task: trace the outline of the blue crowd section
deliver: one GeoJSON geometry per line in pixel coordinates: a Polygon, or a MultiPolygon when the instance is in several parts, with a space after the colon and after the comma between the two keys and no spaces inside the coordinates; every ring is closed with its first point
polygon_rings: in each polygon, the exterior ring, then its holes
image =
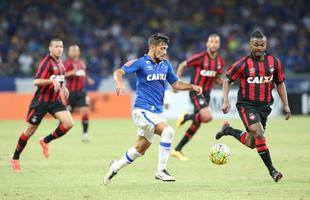
{"type": "Polygon", "coordinates": [[[257,27],[263,30],[268,38],[268,45],[271,52],[282,60],[283,64],[287,71],[295,73],[310,72],[310,17],[309,12],[310,0],[289,0],[281,1],[259,0],[219,0],[215,1],[197,0],[146,0],[142,1],[138,0],[127,1],[119,0],[91,0],[85,1],[77,0],[42,1],[38,0],[28,1],[9,0],[11,1],[0,1],[0,76],[12,75],[25,76],[32,76],[40,59],[47,51],[48,43],[51,38],[57,37],[63,39],[65,47],[74,43],[81,45],[83,59],[85,58],[90,74],[105,77],[109,76],[115,68],[121,66],[126,60],[139,57],[147,51],[147,37],[154,32],[161,32],[166,34],[170,37],[171,41],[168,53],[174,67],[194,53],[205,49],[205,40],[210,33],[218,33],[222,38],[220,51],[226,60],[228,66],[241,56],[248,53],[249,34],[257,27]]]}

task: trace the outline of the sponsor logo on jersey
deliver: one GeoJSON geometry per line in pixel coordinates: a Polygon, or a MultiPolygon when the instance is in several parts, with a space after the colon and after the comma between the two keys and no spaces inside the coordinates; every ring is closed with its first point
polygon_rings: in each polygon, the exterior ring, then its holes
{"type": "Polygon", "coordinates": [[[147,75],[146,80],[147,78],[147,81],[162,80],[166,80],[166,74],[157,73],[155,74],[151,74],[147,75]]]}
{"type": "Polygon", "coordinates": [[[273,75],[269,76],[265,76],[255,77],[248,77],[247,80],[248,83],[260,84],[267,83],[271,82],[273,79],[273,75]]]}
{"type": "Polygon", "coordinates": [[[65,78],[64,75],[51,75],[50,78],[52,80],[56,80],[60,82],[64,82],[65,78]]]}
{"type": "Polygon", "coordinates": [[[217,72],[216,71],[208,70],[201,70],[200,73],[201,76],[214,77],[215,77],[217,72]]]}

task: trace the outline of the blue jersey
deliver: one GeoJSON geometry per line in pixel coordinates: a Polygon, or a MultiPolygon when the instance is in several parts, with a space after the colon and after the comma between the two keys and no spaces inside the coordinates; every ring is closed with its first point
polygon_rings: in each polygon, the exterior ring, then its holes
{"type": "Polygon", "coordinates": [[[155,113],[159,113],[163,112],[163,102],[165,90],[165,79],[171,84],[175,83],[178,79],[173,70],[172,66],[168,60],[164,60],[156,64],[151,59],[149,55],[145,54],[144,56],[138,59],[132,60],[127,62],[122,68],[125,74],[132,73],[136,72],[136,98],[134,108],[141,108],[155,113]]]}

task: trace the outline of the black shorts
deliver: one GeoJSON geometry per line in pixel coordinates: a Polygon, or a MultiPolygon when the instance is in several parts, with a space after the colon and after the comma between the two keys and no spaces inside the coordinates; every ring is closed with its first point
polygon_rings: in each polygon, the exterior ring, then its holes
{"type": "Polygon", "coordinates": [[[44,116],[48,113],[49,113],[54,116],[56,112],[65,111],[67,110],[61,100],[56,100],[56,102],[52,103],[41,102],[37,101],[32,101],[29,107],[29,111],[28,112],[26,121],[34,125],[39,125],[44,116]]]}
{"type": "Polygon", "coordinates": [[[86,93],[85,91],[73,92],[75,91],[70,91],[69,97],[68,100],[68,110],[73,111],[75,107],[84,107],[88,106],[88,102],[87,98],[86,93]]]}
{"type": "Polygon", "coordinates": [[[209,106],[210,98],[210,92],[203,92],[203,95],[197,95],[197,93],[193,91],[192,91],[188,94],[190,94],[190,98],[192,103],[194,106],[194,112],[197,112],[202,109],[209,106]]]}
{"type": "Polygon", "coordinates": [[[248,126],[249,126],[255,123],[261,122],[262,125],[265,131],[267,120],[267,119],[272,110],[270,106],[271,105],[254,104],[256,103],[246,102],[238,102],[236,105],[237,108],[240,116],[246,129],[248,130],[248,126]]]}

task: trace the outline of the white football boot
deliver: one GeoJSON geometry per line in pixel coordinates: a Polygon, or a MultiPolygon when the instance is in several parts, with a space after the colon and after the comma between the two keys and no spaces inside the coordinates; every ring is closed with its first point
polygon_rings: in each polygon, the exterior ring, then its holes
{"type": "Polygon", "coordinates": [[[175,178],[169,174],[167,170],[165,169],[164,169],[160,171],[156,170],[155,173],[155,179],[164,181],[165,182],[174,182],[175,180],[175,178]]]}

